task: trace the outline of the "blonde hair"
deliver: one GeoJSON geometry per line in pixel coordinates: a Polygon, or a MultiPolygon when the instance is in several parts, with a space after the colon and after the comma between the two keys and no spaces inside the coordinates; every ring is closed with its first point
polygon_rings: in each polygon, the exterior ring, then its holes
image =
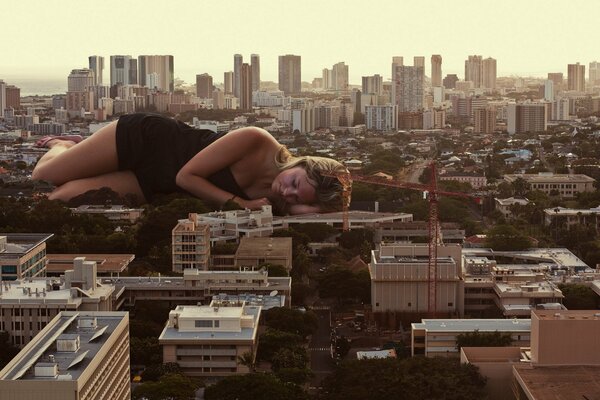
{"type": "MultiPolygon", "coordinates": [[[[317,205],[325,212],[341,211],[344,206],[343,201],[351,202],[349,193],[345,199],[343,195],[344,187],[338,178],[322,175],[322,173],[331,174],[348,174],[349,172],[345,166],[339,162],[330,158],[314,156],[304,156],[296,157],[291,154],[284,145],[282,146],[275,156],[275,164],[281,171],[296,167],[300,167],[304,168],[310,181],[315,182],[315,187],[317,199],[317,205]]],[[[350,187],[345,189],[349,191],[350,187]]]]}

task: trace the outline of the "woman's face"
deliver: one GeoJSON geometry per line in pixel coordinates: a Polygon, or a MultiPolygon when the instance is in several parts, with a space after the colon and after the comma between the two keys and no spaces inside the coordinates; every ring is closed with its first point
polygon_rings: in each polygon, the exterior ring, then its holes
{"type": "Polygon", "coordinates": [[[272,184],[271,189],[274,194],[284,199],[289,204],[314,204],[317,199],[315,187],[317,183],[309,179],[304,168],[298,166],[282,171],[277,175],[272,184]]]}

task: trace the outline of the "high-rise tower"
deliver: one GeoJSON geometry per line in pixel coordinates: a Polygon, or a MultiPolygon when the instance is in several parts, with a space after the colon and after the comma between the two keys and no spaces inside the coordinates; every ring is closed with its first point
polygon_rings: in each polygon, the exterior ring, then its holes
{"type": "Polygon", "coordinates": [[[206,73],[202,74],[196,75],[196,93],[197,97],[202,98],[208,98],[212,97],[213,87],[213,78],[209,74],[206,73]]]}
{"type": "Polygon", "coordinates": [[[600,84],[600,62],[595,61],[589,63],[589,84],[591,85],[595,85],[600,84]]]}
{"type": "Polygon", "coordinates": [[[467,56],[469,57],[465,62],[465,81],[469,81],[473,82],[475,88],[479,88],[482,87],[482,80],[483,71],[482,56],[478,55],[467,56]]]}
{"type": "Polygon", "coordinates": [[[224,72],[224,93],[227,94],[231,94],[233,93],[233,89],[234,73],[233,71],[226,71],[228,72],[224,72]]]}
{"type": "Polygon", "coordinates": [[[482,61],[482,86],[480,87],[491,89],[495,89],[496,85],[497,68],[496,66],[497,64],[496,59],[489,57],[482,61]]]}
{"type": "Polygon", "coordinates": [[[250,65],[246,63],[242,63],[240,77],[240,108],[244,110],[252,110],[252,70],[250,65]]]}
{"type": "Polygon", "coordinates": [[[243,56],[240,54],[235,54],[234,57],[234,65],[233,88],[233,92],[234,96],[239,98],[240,97],[241,75],[241,67],[243,63],[243,56]]]}
{"type": "Polygon", "coordinates": [[[408,112],[423,110],[423,79],[424,81],[423,67],[419,66],[407,66],[392,64],[393,75],[392,76],[392,98],[393,104],[398,105],[398,112],[408,112]]]}
{"type": "Polygon", "coordinates": [[[155,87],[161,91],[170,92],[174,92],[174,57],[171,55],[140,55],[138,58],[139,78],[138,76],[140,86],[149,86],[151,82],[154,78],[152,77],[153,73],[157,79],[155,87]]]}
{"type": "Polygon", "coordinates": [[[251,60],[252,82],[252,91],[255,91],[260,90],[260,56],[257,54],[251,54],[251,60]]]}
{"type": "Polygon", "coordinates": [[[283,56],[279,56],[279,89],[283,91],[286,95],[300,93],[301,91],[301,56],[291,55],[285,55],[283,56]]]}
{"type": "Polygon", "coordinates": [[[89,69],[93,71],[94,77],[94,85],[102,85],[103,83],[104,57],[100,56],[88,56],[89,65],[89,69]]]}
{"type": "Polygon", "coordinates": [[[585,65],[581,65],[578,61],[576,64],[568,64],[568,75],[567,79],[568,83],[568,90],[571,90],[581,92],[585,91],[585,65]]]}
{"type": "Polygon", "coordinates": [[[431,55],[431,87],[438,87],[442,86],[442,71],[441,67],[442,63],[442,55],[431,55]]]}
{"type": "Polygon", "coordinates": [[[113,86],[119,84],[126,85],[130,85],[130,69],[131,65],[130,60],[133,58],[129,55],[115,55],[110,57],[110,85],[113,86]]]}

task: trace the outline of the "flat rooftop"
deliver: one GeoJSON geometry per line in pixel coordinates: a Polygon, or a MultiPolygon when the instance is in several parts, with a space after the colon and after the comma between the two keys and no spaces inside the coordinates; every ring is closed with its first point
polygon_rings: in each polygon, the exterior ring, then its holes
{"type": "Polygon", "coordinates": [[[253,316],[254,322],[253,327],[242,327],[239,332],[223,331],[202,331],[182,332],[177,329],[172,327],[167,324],[163,330],[159,337],[159,341],[175,341],[180,340],[187,341],[194,340],[201,341],[205,340],[214,341],[234,341],[236,340],[249,341],[253,340],[256,336],[258,328],[258,320],[260,316],[261,307],[257,306],[245,306],[242,312],[242,307],[219,307],[216,313],[213,307],[205,306],[179,306],[175,309],[184,312],[180,315],[185,318],[204,317],[227,316],[231,318],[240,318],[243,314],[253,316]]]}
{"type": "Polygon", "coordinates": [[[14,257],[24,255],[32,249],[48,240],[54,236],[54,234],[48,234],[42,233],[38,234],[34,233],[0,233],[0,237],[5,236],[7,241],[5,250],[0,252],[0,258],[14,257]]]}
{"type": "Polygon", "coordinates": [[[595,182],[595,179],[583,174],[508,174],[503,176],[505,176],[506,180],[512,181],[520,177],[530,183],[568,183],[591,182],[595,182]]]}
{"type": "Polygon", "coordinates": [[[412,323],[412,329],[422,329],[433,332],[471,332],[477,330],[481,332],[492,332],[496,331],[503,332],[530,332],[531,328],[531,319],[423,319],[421,323],[412,323]]]}
{"type": "MultiPolygon", "coordinates": [[[[552,267],[561,268],[589,268],[588,265],[566,248],[537,248],[520,251],[497,251],[487,248],[463,248],[462,251],[463,256],[472,257],[486,257],[490,258],[499,257],[506,257],[528,261],[532,261],[552,267]]],[[[504,266],[504,264],[498,264],[498,268],[504,266]]]]}
{"type": "Polygon", "coordinates": [[[73,260],[77,257],[85,257],[86,261],[92,261],[97,263],[97,273],[100,274],[121,273],[127,270],[130,263],[134,260],[135,256],[134,254],[47,254],[48,263],[46,268],[47,274],[54,274],[58,275],[63,274],[66,270],[73,269],[73,260]]]}
{"type": "Polygon", "coordinates": [[[534,310],[533,313],[538,318],[541,320],[555,320],[559,319],[566,320],[600,320],[600,310],[534,310]]]}
{"type": "MultiPolygon", "coordinates": [[[[348,210],[348,220],[367,223],[369,222],[373,223],[377,222],[401,220],[412,220],[412,214],[400,213],[393,213],[373,212],[353,210],[348,210]]],[[[313,222],[332,223],[336,222],[341,223],[343,219],[343,212],[332,212],[334,213],[306,214],[282,217],[280,218],[289,223],[293,223],[295,222],[302,223],[313,222]]]]}
{"type": "Polygon", "coordinates": [[[525,365],[515,365],[513,368],[514,376],[521,385],[534,399],[554,400],[575,399],[600,400],[600,366],[568,366],[546,367],[533,367],[525,365]]]}
{"type": "MultiPolygon", "coordinates": [[[[26,279],[13,281],[6,281],[2,282],[2,290],[0,293],[0,304],[33,304],[56,303],[77,303],[82,302],[80,298],[71,296],[71,289],[66,287],[64,283],[57,278],[34,278],[30,280],[26,279]],[[47,285],[48,281],[60,286],[58,290],[48,290],[47,285]]],[[[114,291],[114,287],[110,285],[104,285],[98,284],[96,288],[93,292],[89,290],[75,289],[84,293],[88,297],[93,298],[109,296],[114,291]]]]}
{"type": "Polygon", "coordinates": [[[78,379],[84,372],[96,355],[105,344],[123,319],[128,318],[128,312],[62,312],[58,317],[54,319],[12,360],[17,362],[1,371],[0,380],[64,380],[73,381],[78,379]],[[75,352],[57,352],[55,342],[63,334],[80,336],[80,348],[75,352]],[[32,368],[39,362],[52,365],[52,355],[58,366],[58,377],[36,377],[32,368]],[[86,328],[78,327],[78,320],[96,317],[97,324],[95,328],[86,328]]]}
{"type": "Polygon", "coordinates": [[[292,238],[288,237],[243,237],[241,240],[236,253],[236,257],[247,258],[256,258],[254,257],[264,258],[268,257],[271,258],[275,257],[280,258],[290,256],[292,247],[292,238]]]}

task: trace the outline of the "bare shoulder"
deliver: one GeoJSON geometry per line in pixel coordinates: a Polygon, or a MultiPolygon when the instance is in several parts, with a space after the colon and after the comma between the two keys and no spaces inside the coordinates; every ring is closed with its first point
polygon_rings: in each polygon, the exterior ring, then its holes
{"type": "Polygon", "coordinates": [[[246,127],[234,130],[228,133],[225,137],[229,137],[238,141],[242,141],[251,143],[255,145],[266,145],[264,146],[274,145],[279,146],[279,144],[275,138],[267,131],[261,128],[255,127],[246,127]]]}

